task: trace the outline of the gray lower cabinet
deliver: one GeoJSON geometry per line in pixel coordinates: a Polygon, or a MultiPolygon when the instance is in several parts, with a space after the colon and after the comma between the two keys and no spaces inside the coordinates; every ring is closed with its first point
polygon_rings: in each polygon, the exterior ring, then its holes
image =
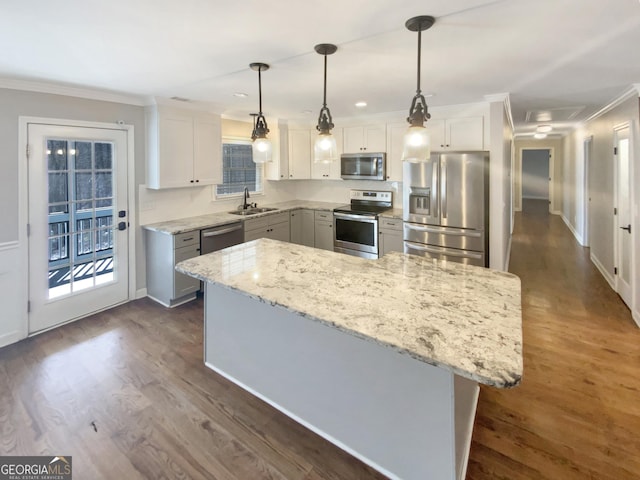
{"type": "Polygon", "coordinates": [[[322,211],[315,211],[314,222],[314,246],[317,248],[333,251],[334,236],[333,229],[333,216],[332,212],[322,211]]]}
{"type": "Polygon", "coordinates": [[[390,252],[394,251],[399,252],[403,252],[403,223],[401,219],[393,219],[381,217],[379,225],[379,256],[381,257],[390,252]]]}
{"type": "Polygon", "coordinates": [[[298,244],[313,247],[315,246],[315,218],[313,210],[305,209],[298,209],[290,212],[290,242],[298,244]]]}
{"type": "Polygon", "coordinates": [[[200,281],[191,277],[175,271],[175,265],[181,261],[200,255],[200,230],[173,235],[147,230],[145,234],[146,260],[147,295],[167,307],[173,307],[195,298],[197,292],[200,288],[200,281]]]}
{"type": "Polygon", "coordinates": [[[257,218],[246,219],[244,223],[244,241],[246,242],[262,238],[268,238],[288,242],[290,241],[290,212],[275,213],[277,214],[268,215],[257,218]]]}

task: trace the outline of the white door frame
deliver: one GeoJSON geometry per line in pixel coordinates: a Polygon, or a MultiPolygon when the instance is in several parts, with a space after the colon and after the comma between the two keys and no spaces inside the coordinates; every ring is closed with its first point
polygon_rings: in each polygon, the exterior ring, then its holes
{"type": "MultiPolygon", "coordinates": [[[[19,124],[18,136],[19,156],[18,178],[19,184],[18,212],[19,234],[18,238],[21,263],[21,270],[23,274],[21,290],[23,294],[20,300],[24,306],[21,322],[22,326],[21,338],[25,338],[29,335],[28,330],[28,313],[27,308],[29,285],[29,266],[27,226],[28,222],[28,181],[27,136],[28,124],[32,123],[76,127],[113,129],[115,124],[117,129],[127,132],[127,175],[128,219],[129,223],[128,234],[128,257],[127,262],[129,273],[128,299],[132,301],[136,296],[136,282],[135,247],[136,243],[135,226],[137,222],[136,216],[135,161],[134,126],[117,123],[108,123],[41,117],[20,116],[18,120],[19,124]]],[[[35,332],[34,335],[41,333],[48,330],[35,332]]]]}
{"type": "MultiPolygon", "coordinates": [[[[629,151],[629,177],[633,179],[634,172],[633,168],[634,158],[633,156],[634,146],[632,124],[629,122],[616,125],[613,129],[614,148],[618,146],[618,131],[628,129],[629,151]]],[[[634,297],[636,276],[635,267],[634,240],[637,229],[632,228],[630,243],[630,261],[631,265],[630,278],[630,295],[628,307],[633,311],[635,302],[634,297]]],[[[614,267],[619,267],[620,260],[619,243],[619,237],[620,233],[618,217],[614,215],[613,228],[613,237],[614,267]]],[[[614,206],[619,212],[618,197],[619,190],[618,179],[618,157],[614,154],[613,163],[613,200],[614,206]]],[[[634,188],[630,188],[629,194],[630,212],[630,220],[633,220],[634,188]]],[[[620,273],[614,275],[614,289],[620,296],[620,273]]]]}
{"type": "Polygon", "coordinates": [[[517,173],[519,181],[519,193],[518,191],[519,198],[520,210],[522,210],[523,199],[522,194],[523,186],[522,177],[523,155],[525,150],[548,150],[550,155],[549,160],[549,213],[554,214],[559,214],[562,212],[555,211],[554,188],[555,181],[554,180],[554,167],[555,151],[554,147],[546,146],[542,146],[538,147],[523,147],[519,148],[519,168],[517,173]]]}
{"type": "Polygon", "coordinates": [[[590,195],[590,172],[593,153],[592,149],[593,145],[593,134],[584,139],[583,143],[584,179],[583,193],[584,197],[583,214],[583,247],[590,247],[590,226],[591,222],[590,218],[591,212],[590,204],[591,200],[590,195]]]}

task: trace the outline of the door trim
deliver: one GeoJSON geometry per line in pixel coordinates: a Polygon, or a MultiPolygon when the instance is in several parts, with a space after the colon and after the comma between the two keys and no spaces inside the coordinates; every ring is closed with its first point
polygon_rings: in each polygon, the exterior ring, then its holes
{"type": "MultiPolygon", "coordinates": [[[[18,239],[20,260],[20,266],[22,274],[20,281],[22,285],[20,303],[24,306],[21,310],[21,339],[29,336],[28,314],[27,307],[29,287],[29,267],[27,225],[28,221],[28,173],[27,144],[28,124],[58,125],[62,126],[107,129],[125,131],[127,139],[127,199],[129,208],[128,217],[130,225],[128,229],[128,255],[127,264],[129,272],[128,301],[136,298],[136,232],[137,218],[136,214],[135,161],[134,126],[127,124],[84,121],[42,117],[18,116],[18,151],[19,155],[18,178],[19,185],[18,206],[18,239]]],[[[50,329],[44,329],[30,335],[36,335],[50,329]]],[[[53,328],[69,323],[65,322],[53,328]]]]}
{"type": "Polygon", "coordinates": [[[561,211],[556,210],[554,190],[555,180],[554,176],[555,148],[556,147],[541,145],[538,147],[528,146],[519,148],[518,153],[519,161],[518,170],[516,173],[518,180],[518,201],[519,208],[514,208],[514,212],[522,211],[522,204],[523,200],[522,193],[523,188],[522,177],[523,155],[525,150],[548,150],[550,155],[549,162],[549,214],[562,215],[561,211]]]}
{"type": "Polygon", "coordinates": [[[584,181],[583,188],[583,241],[582,246],[586,247],[590,247],[590,236],[591,222],[590,217],[591,213],[590,202],[590,177],[591,163],[593,159],[593,135],[589,135],[583,139],[583,167],[584,171],[583,180],[584,181]]]}
{"type": "MultiPolygon", "coordinates": [[[[632,122],[625,122],[620,124],[615,125],[613,129],[613,146],[617,148],[619,141],[619,132],[623,130],[628,130],[629,152],[628,151],[629,173],[630,179],[634,179],[634,145],[632,122]]],[[[636,277],[634,240],[637,230],[633,229],[631,234],[630,243],[630,260],[631,266],[629,278],[630,280],[629,304],[625,303],[631,311],[634,311],[636,303],[635,293],[636,277]]],[[[621,253],[619,247],[619,238],[620,234],[617,216],[613,216],[613,253],[614,267],[619,267],[621,253]]],[[[619,185],[618,180],[618,156],[613,154],[613,206],[619,210],[620,206],[618,202],[619,185]]],[[[630,214],[630,220],[633,221],[633,207],[635,199],[634,188],[630,188],[629,194],[630,214]]],[[[623,298],[620,294],[620,275],[615,273],[613,277],[614,285],[614,291],[623,298]]]]}

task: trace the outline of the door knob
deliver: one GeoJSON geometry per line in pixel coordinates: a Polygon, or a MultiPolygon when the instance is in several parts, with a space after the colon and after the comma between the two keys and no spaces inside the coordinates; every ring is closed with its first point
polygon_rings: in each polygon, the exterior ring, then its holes
{"type": "Polygon", "coordinates": [[[619,227],[622,229],[628,231],[628,233],[631,233],[631,225],[629,224],[628,226],[624,227],[619,227]]]}

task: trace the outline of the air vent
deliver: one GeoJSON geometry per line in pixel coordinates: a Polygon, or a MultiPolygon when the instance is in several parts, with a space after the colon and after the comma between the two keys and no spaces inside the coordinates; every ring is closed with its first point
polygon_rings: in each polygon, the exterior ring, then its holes
{"type": "Polygon", "coordinates": [[[173,100],[183,102],[189,102],[190,100],[186,98],[177,96],[174,96],[170,98],[173,100]]]}
{"type": "Polygon", "coordinates": [[[585,109],[585,106],[576,106],[572,107],[562,107],[527,111],[525,121],[531,123],[564,122],[575,121],[576,117],[585,109]]]}

